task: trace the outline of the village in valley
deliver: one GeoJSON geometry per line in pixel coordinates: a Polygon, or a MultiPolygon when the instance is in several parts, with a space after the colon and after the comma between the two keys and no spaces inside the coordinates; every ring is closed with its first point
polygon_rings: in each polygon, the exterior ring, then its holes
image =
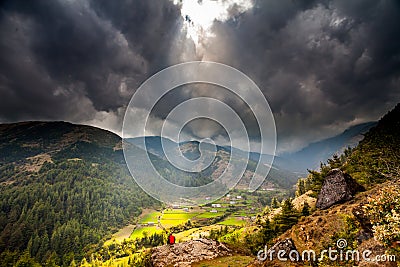
{"type": "Polygon", "coordinates": [[[139,217],[137,221],[123,228],[113,235],[111,239],[106,241],[105,245],[115,242],[122,242],[125,240],[135,240],[150,236],[154,234],[171,233],[176,236],[176,242],[181,242],[198,238],[209,237],[212,231],[217,231],[223,228],[232,230],[241,228],[246,225],[250,225],[256,220],[256,216],[265,209],[265,202],[270,202],[271,198],[284,193],[278,190],[271,190],[259,192],[252,194],[242,190],[234,190],[217,201],[201,206],[188,207],[177,204],[165,206],[160,209],[145,209],[139,217]]]}

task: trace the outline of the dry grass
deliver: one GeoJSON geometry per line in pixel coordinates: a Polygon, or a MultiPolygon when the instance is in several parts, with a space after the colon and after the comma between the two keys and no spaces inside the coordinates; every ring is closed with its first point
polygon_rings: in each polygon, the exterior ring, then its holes
{"type": "Polygon", "coordinates": [[[309,191],[304,194],[295,198],[292,202],[295,208],[295,209],[300,210],[302,209],[304,202],[307,202],[311,209],[314,209],[316,204],[317,199],[309,195],[313,192],[311,191],[309,191]]]}
{"type": "MultiPolygon", "coordinates": [[[[380,191],[385,190],[385,187],[389,185],[390,181],[385,183],[381,184],[368,191],[360,193],[352,200],[345,203],[336,205],[326,210],[318,210],[311,215],[303,219],[282,235],[275,239],[275,241],[282,240],[288,238],[292,239],[298,251],[302,251],[310,249],[315,250],[317,254],[328,245],[332,243],[332,239],[335,234],[345,231],[348,226],[345,221],[344,217],[353,218],[356,220],[353,214],[353,209],[368,202],[368,197],[375,195],[380,191]]],[[[359,249],[370,249],[372,252],[377,246],[376,242],[372,239],[368,239],[359,244],[359,249]]],[[[268,262],[268,266],[287,266],[285,263],[275,262],[268,262]]],[[[343,263],[343,266],[348,266],[343,263]]]]}
{"type": "Polygon", "coordinates": [[[190,266],[195,267],[236,267],[247,266],[254,261],[254,258],[253,258],[249,256],[235,255],[236,256],[219,257],[211,260],[207,260],[196,263],[194,263],[190,266]]]}

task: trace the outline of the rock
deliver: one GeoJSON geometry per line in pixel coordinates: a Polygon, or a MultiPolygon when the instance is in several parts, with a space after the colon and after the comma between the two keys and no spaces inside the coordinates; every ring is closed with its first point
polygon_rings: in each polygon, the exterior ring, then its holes
{"type": "Polygon", "coordinates": [[[364,209],[362,204],[356,206],[352,209],[352,213],[360,223],[362,227],[368,229],[372,231],[372,224],[371,224],[369,216],[366,213],[364,209]]]}
{"type": "Polygon", "coordinates": [[[356,239],[361,243],[362,241],[367,240],[373,237],[373,227],[372,225],[369,217],[365,212],[361,204],[352,209],[352,213],[358,221],[360,224],[361,228],[357,235],[356,239]]]}
{"type": "Polygon", "coordinates": [[[285,253],[281,254],[280,255],[281,258],[285,258],[289,259],[291,257],[295,257],[297,256],[293,253],[294,254],[289,253],[292,251],[294,252],[297,251],[297,250],[292,239],[290,238],[285,238],[287,239],[278,242],[273,245],[268,251],[266,256],[271,260],[276,259],[279,252],[280,250],[285,251],[285,253]]]}
{"type": "Polygon", "coordinates": [[[396,267],[398,266],[397,262],[397,258],[392,258],[392,260],[387,259],[386,261],[378,261],[380,262],[373,261],[376,257],[377,256],[386,255],[386,256],[394,254],[390,252],[390,250],[378,241],[377,241],[373,238],[372,238],[363,242],[358,246],[357,250],[361,252],[367,250],[371,251],[371,254],[367,257],[369,257],[369,261],[366,260],[361,256],[357,266],[362,267],[376,267],[374,266],[380,267],[384,266],[391,267],[396,267]]]}
{"type": "Polygon", "coordinates": [[[191,266],[191,263],[197,262],[199,261],[212,259],[220,256],[224,256],[231,255],[231,250],[227,248],[224,244],[213,240],[207,239],[198,239],[185,242],[173,244],[174,245],[167,245],[156,247],[151,249],[151,261],[154,267],[173,266],[177,266],[181,267],[186,266],[191,266]]]}
{"type": "Polygon", "coordinates": [[[316,207],[320,209],[326,209],[337,203],[342,203],[351,200],[357,192],[365,191],[365,189],[354,180],[350,175],[343,172],[339,169],[332,169],[328,174],[325,179],[323,183],[322,187],[317,199],[316,207]]]}

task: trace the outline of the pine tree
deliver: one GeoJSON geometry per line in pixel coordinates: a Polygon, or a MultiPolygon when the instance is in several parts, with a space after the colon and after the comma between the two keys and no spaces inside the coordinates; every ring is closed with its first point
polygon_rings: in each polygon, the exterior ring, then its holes
{"type": "Polygon", "coordinates": [[[291,198],[289,198],[282,201],[282,209],[281,213],[276,216],[275,215],[274,221],[280,232],[283,232],[289,229],[295,224],[297,223],[299,216],[298,212],[295,210],[291,198]]]}
{"type": "Polygon", "coordinates": [[[304,201],[302,210],[301,212],[302,216],[306,216],[310,215],[310,207],[308,203],[309,202],[304,201]]]}
{"type": "Polygon", "coordinates": [[[39,248],[38,250],[37,257],[35,258],[39,259],[43,259],[46,254],[47,250],[48,252],[49,243],[49,239],[47,233],[45,233],[41,239],[41,243],[39,248]]]}
{"type": "Polygon", "coordinates": [[[296,196],[300,196],[304,194],[305,192],[306,194],[305,185],[304,179],[299,179],[296,186],[297,188],[296,192],[296,196]]]}
{"type": "Polygon", "coordinates": [[[39,267],[42,266],[38,263],[32,258],[27,250],[25,250],[25,251],[21,256],[15,265],[17,267],[39,267]]]}
{"type": "Polygon", "coordinates": [[[274,209],[279,207],[279,204],[276,198],[277,197],[273,197],[271,201],[271,208],[275,208],[274,209]]]}
{"type": "Polygon", "coordinates": [[[44,265],[46,267],[58,267],[57,262],[57,256],[55,252],[52,252],[47,258],[47,259],[44,265]]]}
{"type": "Polygon", "coordinates": [[[36,256],[38,252],[41,242],[39,235],[36,233],[33,239],[31,250],[30,252],[32,256],[36,256]]]}

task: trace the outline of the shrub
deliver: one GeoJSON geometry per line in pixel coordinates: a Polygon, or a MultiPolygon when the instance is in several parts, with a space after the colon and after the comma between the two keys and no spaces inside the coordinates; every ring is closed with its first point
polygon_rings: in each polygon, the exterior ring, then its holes
{"type": "Polygon", "coordinates": [[[391,243],[400,239],[400,185],[390,185],[386,190],[382,190],[377,196],[371,197],[369,198],[369,202],[364,208],[370,218],[373,229],[375,239],[385,244],[390,245],[391,243]]]}

